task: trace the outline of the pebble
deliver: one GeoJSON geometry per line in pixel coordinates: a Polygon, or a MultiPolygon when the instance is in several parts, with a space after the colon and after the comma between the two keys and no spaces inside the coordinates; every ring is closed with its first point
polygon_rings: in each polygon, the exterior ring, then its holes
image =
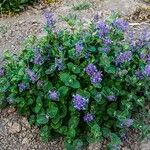
{"type": "Polygon", "coordinates": [[[22,144],[28,144],[29,142],[28,138],[27,137],[22,140],[22,144]]]}
{"type": "Polygon", "coordinates": [[[10,126],[9,132],[13,134],[16,133],[17,133],[21,131],[21,125],[19,123],[15,122],[11,125],[13,126],[10,126]]]}

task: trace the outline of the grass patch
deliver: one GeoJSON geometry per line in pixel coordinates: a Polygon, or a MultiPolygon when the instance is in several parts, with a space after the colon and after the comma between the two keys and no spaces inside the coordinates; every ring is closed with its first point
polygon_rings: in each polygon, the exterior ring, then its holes
{"type": "Polygon", "coordinates": [[[78,3],[77,3],[73,5],[72,9],[76,11],[86,10],[90,8],[91,4],[89,2],[83,1],[78,3]]]}

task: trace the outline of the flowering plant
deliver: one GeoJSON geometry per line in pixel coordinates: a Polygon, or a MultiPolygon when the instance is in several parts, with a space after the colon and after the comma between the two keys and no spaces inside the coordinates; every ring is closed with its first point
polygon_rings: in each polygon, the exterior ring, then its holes
{"type": "Polygon", "coordinates": [[[143,41],[141,37],[135,44],[133,38],[129,41],[125,40],[124,35],[128,28],[128,24],[125,20],[118,18],[112,21],[111,19],[105,21],[92,22],[86,30],[82,26],[77,28],[74,26],[69,30],[63,29],[57,32],[55,25],[54,17],[51,13],[45,12],[47,23],[46,27],[47,35],[43,37],[36,47],[29,47],[25,48],[21,55],[16,58],[6,52],[5,65],[0,70],[0,95],[1,107],[8,103],[15,106],[20,113],[28,117],[30,123],[39,127],[41,136],[45,141],[57,135],[65,136],[65,148],[71,150],[78,149],[92,142],[100,141],[104,138],[110,139],[109,148],[121,144],[120,136],[130,127],[138,127],[138,123],[133,118],[133,113],[137,112],[142,107],[144,107],[150,96],[150,58],[148,36],[145,35],[143,41]]]}

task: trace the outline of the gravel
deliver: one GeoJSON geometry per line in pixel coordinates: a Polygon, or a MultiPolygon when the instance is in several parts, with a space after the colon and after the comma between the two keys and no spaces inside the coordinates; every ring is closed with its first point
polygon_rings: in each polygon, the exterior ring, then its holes
{"type": "MultiPolygon", "coordinates": [[[[118,11],[123,16],[127,18],[131,23],[131,30],[139,34],[143,28],[148,28],[150,33],[150,24],[149,11],[144,20],[143,19],[139,20],[135,13],[139,7],[149,8],[149,4],[144,3],[140,0],[94,0],[82,0],[85,4],[87,1],[90,5],[89,9],[78,11],[73,10],[73,5],[79,4],[80,0],[64,0],[60,3],[56,3],[51,5],[46,8],[51,11],[55,13],[55,15],[58,20],[57,27],[60,28],[66,28],[67,24],[60,19],[57,18],[65,14],[65,16],[72,14],[76,15],[78,19],[81,19],[84,25],[87,25],[90,20],[92,20],[94,15],[98,13],[100,18],[100,19],[104,19],[113,11],[118,11]]],[[[38,133],[38,129],[29,125],[26,118],[18,115],[14,108],[10,107],[0,111],[0,150],[60,150],[64,150],[63,142],[62,138],[45,143],[40,140],[38,133]]],[[[0,64],[2,60],[3,51],[8,50],[14,53],[19,54],[23,48],[26,40],[30,36],[41,37],[46,34],[43,28],[45,20],[44,21],[43,12],[45,6],[41,5],[37,5],[33,8],[29,7],[29,10],[18,15],[11,17],[4,17],[0,18],[0,64]]],[[[134,132],[134,134],[129,132],[129,139],[122,146],[122,150],[150,150],[150,141],[144,141],[141,143],[137,141],[137,136],[138,134],[134,132]]],[[[105,150],[107,141],[102,142],[104,143],[99,143],[91,144],[86,150],[105,150]]],[[[142,10],[143,15],[139,15],[140,17],[145,16],[143,9],[142,10]]]]}

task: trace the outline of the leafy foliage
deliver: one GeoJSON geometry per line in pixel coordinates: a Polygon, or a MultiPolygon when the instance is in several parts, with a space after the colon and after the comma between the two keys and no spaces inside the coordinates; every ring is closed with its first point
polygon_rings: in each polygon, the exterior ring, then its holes
{"type": "Polygon", "coordinates": [[[90,8],[91,4],[85,1],[83,2],[78,2],[78,3],[73,5],[72,9],[76,11],[86,10],[90,8]]]}
{"type": "Polygon", "coordinates": [[[3,13],[3,11],[7,11],[18,12],[24,8],[23,6],[26,4],[34,4],[32,3],[38,1],[36,0],[1,0],[0,5],[0,9],[3,13]]]}
{"type": "Polygon", "coordinates": [[[120,134],[126,132],[126,128],[133,127],[141,129],[141,126],[133,118],[133,114],[138,112],[140,108],[144,107],[150,96],[150,89],[149,48],[149,42],[141,38],[136,42],[128,37],[128,41],[124,37],[124,32],[127,32],[128,23],[123,20],[118,18],[114,19],[110,18],[105,22],[92,22],[86,30],[81,26],[75,24],[71,24],[71,30],[64,30],[56,31],[52,14],[46,13],[47,23],[46,27],[47,35],[41,39],[36,47],[31,46],[26,47],[20,56],[15,57],[7,52],[5,56],[5,65],[0,70],[0,106],[3,107],[9,103],[17,108],[18,112],[28,117],[29,123],[40,127],[40,134],[43,140],[48,140],[53,137],[59,135],[65,137],[65,146],[68,150],[79,149],[92,142],[99,141],[106,137],[110,142],[108,146],[110,149],[121,143],[120,134]]]}

